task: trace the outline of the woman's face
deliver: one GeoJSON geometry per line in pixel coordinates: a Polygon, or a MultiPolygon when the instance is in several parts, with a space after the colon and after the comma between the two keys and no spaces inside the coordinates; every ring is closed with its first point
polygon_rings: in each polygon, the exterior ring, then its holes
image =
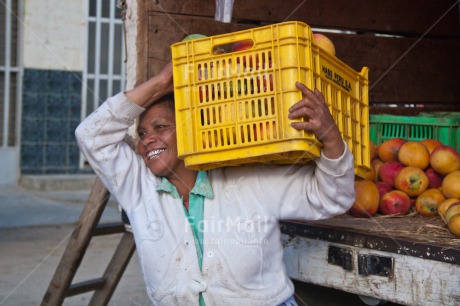
{"type": "Polygon", "coordinates": [[[181,172],[184,167],[183,161],[177,158],[177,149],[175,119],[174,112],[166,102],[150,107],[141,117],[137,131],[140,139],[138,146],[139,153],[143,158],[147,166],[155,176],[160,176],[169,178],[173,175],[181,172]]]}

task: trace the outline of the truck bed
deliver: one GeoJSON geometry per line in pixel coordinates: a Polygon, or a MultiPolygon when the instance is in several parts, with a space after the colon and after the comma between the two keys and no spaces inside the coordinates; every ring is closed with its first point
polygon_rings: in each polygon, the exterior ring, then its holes
{"type": "Polygon", "coordinates": [[[440,217],[424,217],[416,213],[398,217],[380,216],[372,218],[358,218],[345,214],[330,219],[317,221],[281,221],[282,232],[289,235],[294,235],[333,242],[387,252],[402,254],[460,265],[460,238],[456,238],[449,231],[440,217]]]}
{"type": "Polygon", "coordinates": [[[292,220],[280,222],[284,252],[284,259],[288,275],[293,279],[322,286],[338,289],[377,301],[390,301],[406,305],[460,305],[460,240],[451,234],[440,217],[427,218],[413,213],[408,215],[399,217],[378,216],[370,219],[358,218],[345,214],[327,220],[315,221],[302,221],[292,220]]]}

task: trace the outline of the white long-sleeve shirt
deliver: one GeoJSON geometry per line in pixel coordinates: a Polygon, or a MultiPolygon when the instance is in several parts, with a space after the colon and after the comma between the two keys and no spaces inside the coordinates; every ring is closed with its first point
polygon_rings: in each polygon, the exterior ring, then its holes
{"type": "Polygon", "coordinates": [[[202,224],[204,253],[201,272],[199,267],[192,230],[185,215],[182,202],[168,193],[155,191],[161,179],[153,175],[144,162],[123,140],[134,120],[144,109],[131,102],[122,92],[109,99],[79,125],[76,134],[79,146],[95,172],[126,212],[130,220],[148,293],[154,305],[197,305],[200,291],[207,306],[218,305],[277,305],[288,299],[295,290],[285,271],[278,219],[322,219],[346,212],[354,201],[354,180],[353,157],[347,147],[341,158],[331,160],[322,155],[311,165],[263,165],[219,168],[207,171],[215,197],[205,199],[202,224]]]}

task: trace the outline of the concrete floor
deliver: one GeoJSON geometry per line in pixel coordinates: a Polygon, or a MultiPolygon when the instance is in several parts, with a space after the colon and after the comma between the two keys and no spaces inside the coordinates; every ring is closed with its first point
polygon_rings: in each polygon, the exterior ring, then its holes
{"type": "MultiPolygon", "coordinates": [[[[1,273],[0,280],[0,305],[39,305],[65,249],[69,236],[73,229],[73,225],[57,225],[53,226],[47,226],[7,229],[0,230],[0,269],[1,273]]],[[[120,234],[101,237],[94,237],[76,275],[74,281],[78,282],[102,276],[106,266],[111,257],[120,238],[120,234]]],[[[141,305],[150,305],[140,273],[137,257],[134,255],[111,300],[110,305],[124,305],[128,306],[141,305]]],[[[88,304],[91,293],[66,298],[63,305],[76,306],[88,304]]]]}
{"type": "MultiPolygon", "coordinates": [[[[27,305],[39,305],[65,249],[69,237],[73,229],[73,223],[77,220],[90,191],[54,192],[32,192],[21,189],[0,189],[0,305],[22,306],[27,305]]],[[[113,253],[120,238],[121,234],[93,238],[86,254],[74,280],[76,282],[102,276],[104,270],[113,253]]],[[[296,298],[299,305],[320,306],[324,305],[331,306],[365,305],[358,296],[341,291],[299,282],[295,282],[296,288],[296,298]]],[[[109,305],[118,306],[150,305],[143,283],[136,253],[135,253],[116,290],[109,305]]],[[[109,202],[103,216],[104,222],[119,221],[120,216],[115,203],[109,202]]],[[[87,305],[91,295],[90,293],[67,298],[63,305],[75,306],[87,305]]],[[[395,305],[388,302],[386,305],[395,305]]]]}

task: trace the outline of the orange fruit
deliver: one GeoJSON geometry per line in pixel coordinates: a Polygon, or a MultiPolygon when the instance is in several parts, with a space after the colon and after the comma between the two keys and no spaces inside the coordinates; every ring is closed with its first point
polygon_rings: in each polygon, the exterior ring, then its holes
{"type": "Polygon", "coordinates": [[[427,148],[422,144],[418,142],[414,141],[408,141],[402,145],[398,153],[398,158],[401,163],[406,166],[410,166],[419,168],[424,169],[428,167],[430,160],[430,154],[427,148]]]}
{"type": "Polygon", "coordinates": [[[432,151],[438,146],[442,145],[442,144],[439,140],[431,139],[426,139],[419,142],[424,145],[426,145],[425,146],[431,154],[432,151]]]}
{"type": "Polygon", "coordinates": [[[453,216],[460,213],[460,205],[451,205],[453,206],[449,207],[443,216],[444,216],[444,221],[448,224],[452,216],[453,216]]]}
{"type": "Polygon", "coordinates": [[[452,172],[456,171],[460,169],[460,154],[453,147],[442,145],[435,148],[432,152],[430,156],[430,164],[433,169],[437,172],[443,175],[446,175],[452,172]]]}
{"type": "Polygon", "coordinates": [[[376,177],[376,172],[374,167],[371,167],[371,170],[370,170],[365,173],[364,178],[368,180],[375,181],[376,177]]]}
{"type": "Polygon", "coordinates": [[[438,211],[438,207],[445,199],[444,195],[438,189],[432,188],[433,189],[428,189],[421,193],[416,199],[415,205],[417,212],[423,216],[431,217],[437,215],[438,211]]]}
{"type": "Polygon", "coordinates": [[[411,199],[406,193],[399,190],[391,190],[383,195],[379,204],[380,212],[385,215],[404,215],[408,213],[412,206],[411,199]]]}
{"type": "Polygon", "coordinates": [[[323,34],[319,33],[313,33],[313,37],[315,42],[319,47],[323,49],[329,53],[333,55],[335,55],[335,47],[333,43],[330,39],[330,38],[323,34]]]}
{"type": "Polygon", "coordinates": [[[373,180],[375,181],[375,182],[379,180],[379,179],[378,175],[380,166],[383,164],[383,160],[382,162],[378,157],[371,162],[371,166],[375,171],[375,176],[373,180]]]}
{"type": "Polygon", "coordinates": [[[380,197],[379,196],[379,191],[376,185],[373,181],[369,180],[362,180],[358,181],[355,181],[354,185],[356,196],[355,201],[349,211],[352,216],[359,217],[370,217],[375,215],[378,210],[379,206],[380,197]]]}
{"type": "Polygon", "coordinates": [[[378,155],[381,160],[385,162],[385,161],[389,161],[398,160],[398,154],[400,149],[403,144],[407,142],[407,140],[400,138],[392,138],[385,141],[381,144],[378,147],[378,155]]]}
{"type": "Polygon", "coordinates": [[[446,198],[460,198],[460,169],[449,174],[445,177],[444,178],[442,184],[442,191],[446,198]]]}
{"type": "Polygon", "coordinates": [[[458,237],[460,237],[460,214],[455,214],[455,215],[451,217],[448,223],[448,227],[450,232],[454,235],[458,237]]]}
{"type": "Polygon", "coordinates": [[[417,167],[405,167],[400,170],[397,174],[395,178],[395,187],[400,190],[406,193],[411,197],[419,195],[427,189],[429,181],[426,175],[423,170],[417,167]]]}
{"type": "Polygon", "coordinates": [[[453,204],[458,202],[460,205],[460,200],[455,198],[451,198],[443,201],[438,205],[438,214],[441,216],[443,216],[445,213],[453,204]]]}

